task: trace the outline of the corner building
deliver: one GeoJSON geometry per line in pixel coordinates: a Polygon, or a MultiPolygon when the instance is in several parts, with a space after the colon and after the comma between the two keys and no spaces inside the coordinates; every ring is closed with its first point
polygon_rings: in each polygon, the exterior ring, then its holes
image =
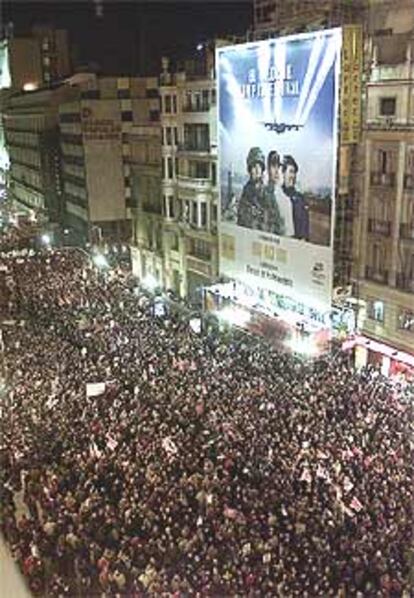
{"type": "Polygon", "coordinates": [[[355,222],[354,270],[355,290],[361,301],[364,315],[363,333],[356,348],[356,357],[359,364],[374,363],[379,365],[385,374],[404,371],[406,362],[411,355],[414,370],[414,13],[412,3],[401,1],[391,8],[386,2],[372,2],[368,23],[368,73],[366,85],[365,125],[361,147],[361,162],[364,166],[359,199],[358,218],[355,222]],[[401,363],[401,352],[409,354],[401,363]]]}
{"type": "Polygon", "coordinates": [[[218,275],[217,205],[218,196],[217,167],[216,94],[214,68],[214,49],[209,47],[202,50],[197,60],[189,61],[175,72],[170,72],[168,59],[164,59],[159,88],[161,112],[161,174],[162,180],[159,200],[155,195],[139,212],[141,233],[135,259],[135,273],[141,278],[154,277],[159,285],[172,290],[181,296],[186,296],[196,303],[201,302],[201,288],[216,279],[218,275]]]}
{"type": "Polygon", "coordinates": [[[128,242],[133,232],[131,224],[134,208],[132,193],[132,175],[136,174],[131,156],[135,154],[131,148],[136,138],[136,128],[142,121],[158,123],[159,119],[159,105],[156,88],[156,80],[135,78],[97,77],[93,75],[75,75],[72,79],[78,91],[75,101],[62,104],[59,111],[63,182],[66,206],[66,224],[76,229],[93,243],[104,241],[128,242]]]}

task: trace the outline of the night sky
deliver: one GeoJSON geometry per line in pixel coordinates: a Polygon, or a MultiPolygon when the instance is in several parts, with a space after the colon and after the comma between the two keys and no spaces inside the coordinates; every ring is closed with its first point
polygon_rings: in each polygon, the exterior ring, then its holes
{"type": "Polygon", "coordinates": [[[13,21],[15,36],[28,34],[34,24],[49,24],[69,30],[73,61],[76,66],[99,65],[99,71],[105,74],[159,74],[161,56],[166,55],[176,59],[187,57],[193,53],[198,43],[226,33],[241,35],[252,25],[252,0],[216,0],[212,1],[196,0],[175,1],[171,0],[162,2],[157,0],[126,2],[122,0],[103,0],[103,17],[97,17],[93,0],[51,0],[42,2],[18,0],[5,0],[2,9],[2,19],[4,23],[13,21]]]}

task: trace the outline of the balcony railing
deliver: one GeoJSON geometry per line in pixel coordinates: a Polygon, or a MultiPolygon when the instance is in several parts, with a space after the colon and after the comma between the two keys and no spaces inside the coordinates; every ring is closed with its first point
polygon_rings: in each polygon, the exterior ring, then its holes
{"type": "Polygon", "coordinates": [[[414,224],[412,224],[404,223],[400,225],[400,236],[401,238],[414,241],[414,224]]]}
{"type": "Polygon", "coordinates": [[[384,221],[373,219],[369,219],[368,224],[368,232],[378,234],[384,236],[390,236],[391,232],[391,221],[384,221]]]}
{"type": "Polygon", "coordinates": [[[192,113],[207,112],[210,110],[210,106],[207,102],[203,104],[198,104],[200,105],[192,104],[185,104],[183,108],[183,112],[188,113],[192,113]]]}
{"type": "Polygon", "coordinates": [[[365,272],[365,276],[367,280],[369,280],[382,284],[387,284],[388,282],[388,271],[386,270],[378,270],[373,268],[369,266],[366,266],[365,272]]]}
{"type": "Polygon", "coordinates": [[[200,190],[207,190],[211,188],[212,184],[210,179],[187,177],[189,176],[178,175],[177,180],[180,187],[191,189],[200,190]]]}
{"type": "Polygon", "coordinates": [[[402,273],[397,273],[396,280],[396,287],[402,290],[414,293],[414,278],[409,276],[402,273]]]}
{"type": "Polygon", "coordinates": [[[387,173],[375,172],[371,172],[370,181],[372,186],[378,186],[393,187],[395,184],[395,173],[387,173]]]}
{"type": "Polygon", "coordinates": [[[178,151],[196,152],[209,153],[210,151],[210,145],[206,143],[200,144],[198,144],[186,142],[187,143],[182,143],[178,145],[178,151]]]}

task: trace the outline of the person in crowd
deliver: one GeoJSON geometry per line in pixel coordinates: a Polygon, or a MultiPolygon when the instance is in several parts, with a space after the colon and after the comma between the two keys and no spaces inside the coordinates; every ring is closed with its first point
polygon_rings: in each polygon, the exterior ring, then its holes
{"type": "Polygon", "coordinates": [[[414,408],[413,385],[392,382],[370,368],[355,372],[344,355],[328,356],[307,362],[294,355],[277,352],[262,341],[236,331],[225,338],[217,334],[195,335],[185,318],[171,306],[163,317],[154,317],[151,299],[123,269],[100,273],[81,252],[47,249],[27,254],[2,253],[0,258],[12,279],[10,313],[13,323],[3,327],[6,398],[2,403],[1,473],[2,477],[2,533],[35,594],[67,596],[185,596],[286,596],[315,598],[333,596],[408,596],[412,595],[414,474],[412,431],[414,408]]]}

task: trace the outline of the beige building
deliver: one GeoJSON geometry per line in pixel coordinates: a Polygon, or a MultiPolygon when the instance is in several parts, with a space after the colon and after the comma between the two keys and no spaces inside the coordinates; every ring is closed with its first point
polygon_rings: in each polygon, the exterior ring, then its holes
{"type": "Polygon", "coordinates": [[[159,198],[153,197],[148,207],[140,211],[141,229],[144,233],[139,236],[137,254],[134,261],[136,274],[143,279],[150,277],[161,286],[171,289],[182,296],[187,296],[196,302],[200,300],[202,287],[216,279],[218,274],[217,209],[217,158],[216,95],[214,73],[213,51],[207,49],[200,60],[187,62],[184,69],[173,73],[169,71],[167,58],[163,63],[159,90],[161,103],[162,179],[159,198]]]}
{"type": "Polygon", "coordinates": [[[157,123],[159,119],[159,106],[155,79],[103,77],[75,75],[71,80],[77,91],[76,100],[60,105],[60,137],[62,156],[62,174],[67,216],[66,223],[89,237],[92,242],[98,242],[102,239],[127,242],[131,237],[131,222],[133,203],[131,188],[131,177],[135,171],[130,158],[135,159],[137,151],[132,146],[137,136],[137,128],[143,123],[157,123]]]}
{"type": "Polygon", "coordinates": [[[414,11],[408,9],[410,2],[402,1],[391,6],[388,2],[372,2],[368,23],[367,50],[369,61],[367,72],[365,125],[361,149],[361,161],[363,165],[358,216],[355,222],[355,241],[354,250],[356,291],[365,314],[363,332],[366,337],[360,344],[357,355],[360,362],[370,361],[382,364],[384,372],[397,367],[398,352],[414,353],[414,11]],[[375,340],[385,344],[375,344],[375,340]]]}

